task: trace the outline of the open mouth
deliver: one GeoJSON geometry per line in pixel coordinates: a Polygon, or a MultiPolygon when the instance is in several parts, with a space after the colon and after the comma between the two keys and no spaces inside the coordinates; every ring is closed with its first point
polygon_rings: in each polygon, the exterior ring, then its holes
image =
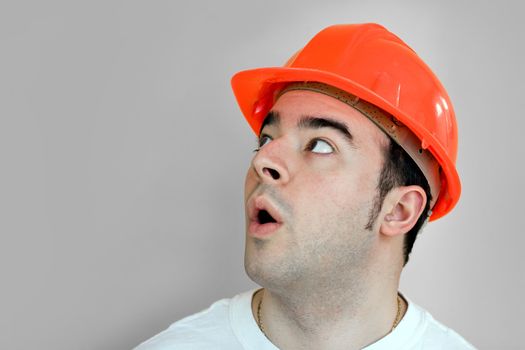
{"type": "Polygon", "coordinates": [[[248,233],[252,236],[259,238],[269,237],[283,226],[283,220],[277,208],[265,198],[260,196],[250,201],[248,205],[249,217],[248,233]]]}
{"type": "Polygon", "coordinates": [[[275,223],[277,222],[270,214],[267,210],[263,209],[261,209],[260,211],[259,209],[257,216],[257,220],[259,224],[275,223]]]}

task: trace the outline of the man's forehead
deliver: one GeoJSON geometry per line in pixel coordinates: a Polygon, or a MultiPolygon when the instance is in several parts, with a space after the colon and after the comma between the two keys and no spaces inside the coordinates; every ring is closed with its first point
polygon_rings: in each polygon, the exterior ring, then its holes
{"type": "MultiPolygon", "coordinates": [[[[358,128],[360,134],[366,134],[365,137],[371,136],[370,133],[386,137],[379,128],[360,112],[349,105],[333,97],[319,92],[303,90],[293,90],[283,93],[278,99],[263,121],[260,128],[259,133],[267,126],[282,127],[284,123],[290,123],[292,127],[300,128],[305,125],[304,121],[309,118],[325,119],[345,127],[352,135],[358,132],[358,128]]],[[[311,126],[311,122],[306,123],[311,126]]]]}
{"type": "MultiPolygon", "coordinates": [[[[297,120],[295,128],[304,130],[308,129],[312,130],[326,128],[331,129],[338,132],[342,136],[343,136],[351,147],[355,147],[354,138],[347,124],[341,121],[324,116],[319,116],[303,115],[297,120]]],[[[280,114],[276,111],[271,111],[268,115],[264,122],[260,134],[261,134],[264,127],[268,125],[280,125],[280,114]]]]}

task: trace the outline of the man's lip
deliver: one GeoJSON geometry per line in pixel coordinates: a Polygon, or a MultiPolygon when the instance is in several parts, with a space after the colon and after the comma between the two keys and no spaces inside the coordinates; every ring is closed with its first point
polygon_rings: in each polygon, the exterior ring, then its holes
{"type": "Polygon", "coordinates": [[[248,227],[248,234],[251,236],[259,238],[265,238],[270,236],[278,230],[282,225],[281,223],[269,222],[271,223],[261,224],[256,221],[251,221],[248,227]]]}
{"type": "Polygon", "coordinates": [[[281,224],[283,221],[282,217],[278,210],[271,202],[267,197],[261,195],[256,197],[248,203],[249,217],[250,221],[254,222],[258,222],[258,214],[260,210],[266,210],[272,217],[277,223],[281,224]]]}

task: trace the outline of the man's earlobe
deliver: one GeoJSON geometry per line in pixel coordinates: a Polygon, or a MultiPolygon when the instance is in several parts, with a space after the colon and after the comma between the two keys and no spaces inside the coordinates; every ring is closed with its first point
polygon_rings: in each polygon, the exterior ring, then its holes
{"type": "Polygon", "coordinates": [[[389,201],[391,204],[390,209],[383,217],[380,227],[380,232],[386,235],[393,236],[407,233],[417,222],[425,206],[427,198],[423,189],[419,186],[405,186],[394,189],[388,196],[390,196],[389,201]]]}

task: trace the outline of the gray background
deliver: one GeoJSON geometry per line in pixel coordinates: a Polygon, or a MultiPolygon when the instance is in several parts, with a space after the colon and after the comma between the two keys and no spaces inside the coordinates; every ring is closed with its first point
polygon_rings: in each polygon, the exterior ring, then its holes
{"type": "Polygon", "coordinates": [[[402,276],[402,291],[481,349],[522,349],[525,286],[521,253],[524,245],[523,218],[524,147],[520,139],[523,133],[524,29],[521,2],[457,1],[236,1],[155,1],[1,1],[0,6],[0,234],[0,349],[130,349],[180,318],[205,308],[212,302],[256,286],[243,273],[244,230],[243,179],[256,141],[236,106],[228,81],[233,73],[244,68],[280,65],[320,29],[332,23],[378,21],[400,36],[432,67],[449,91],[457,113],[460,134],[458,168],[464,185],[461,201],[450,215],[428,226],[415,245],[414,253],[402,276]]]}

